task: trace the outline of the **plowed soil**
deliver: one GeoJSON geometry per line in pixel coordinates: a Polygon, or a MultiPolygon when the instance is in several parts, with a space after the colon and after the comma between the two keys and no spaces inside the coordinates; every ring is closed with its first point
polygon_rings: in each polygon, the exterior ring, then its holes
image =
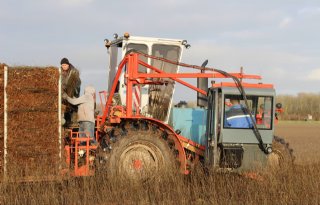
{"type": "Polygon", "coordinates": [[[284,138],[289,144],[292,149],[293,147],[295,159],[296,164],[304,165],[308,164],[319,163],[320,161],[320,152],[319,148],[320,144],[320,122],[311,122],[305,121],[297,122],[291,121],[285,122],[280,122],[276,127],[275,134],[280,137],[284,138]]]}

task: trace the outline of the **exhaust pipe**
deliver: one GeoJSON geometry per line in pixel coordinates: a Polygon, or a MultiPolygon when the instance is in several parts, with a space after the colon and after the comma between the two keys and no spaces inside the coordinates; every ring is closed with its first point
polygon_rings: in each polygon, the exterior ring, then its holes
{"type": "MultiPolygon", "coordinates": [[[[208,103],[207,98],[207,96],[202,94],[198,92],[197,95],[197,106],[203,108],[207,107],[208,103]]],[[[208,78],[197,78],[197,88],[204,90],[204,91],[208,91],[208,78]]],[[[207,66],[208,62],[208,60],[205,60],[201,66],[203,68],[205,68],[207,66]]],[[[201,70],[201,73],[205,73],[205,70],[201,70]]]]}

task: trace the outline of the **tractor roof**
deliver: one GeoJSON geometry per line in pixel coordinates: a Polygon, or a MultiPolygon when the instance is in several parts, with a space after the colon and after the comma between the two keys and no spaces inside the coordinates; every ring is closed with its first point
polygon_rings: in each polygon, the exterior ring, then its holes
{"type": "Polygon", "coordinates": [[[175,39],[163,38],[147,37],[135,36],[131,36],[127,33],[123,34],[125,35],[118,37],[116,34],[115,39],[114,39],[110,41],[106,39],[107,40],[105,40],[107,48],[109,46],[122,44],[122,42],[127,41],[129,41],[133,43],[155,43],[157,42],[163,44],[177,45],[180,46],[184,43],[186,43],[186,41],[181,39],[175,39]]]}
{"type": "MultiPolygon", "coordinates": [[[[242,83],[242,85],[245,90],[246,94],[251,95],[272,96],[276,95],[275,94],[275,90],[271,84],[256,84],[242,83]]],[[[215,86],[211,89],[217,89],[217,88],[221,89],[223,93],[228,94],[240,94],[239,90],[234,83],[221,83],[219,84],[223,86],[215,86]]]]}

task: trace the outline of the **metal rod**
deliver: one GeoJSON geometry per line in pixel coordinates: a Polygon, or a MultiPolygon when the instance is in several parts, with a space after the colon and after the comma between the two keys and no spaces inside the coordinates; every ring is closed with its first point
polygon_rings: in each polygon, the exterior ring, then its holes
{"type": "MultiPolygon", "coordinates": [[[[231,78],[229,77],[219,73],[168,73],[162,72],[164,73],[139,73],[139,77],[144,78],[231,78]]],[[[256,75],[249,75],[245,74],[241,75],[240,73],[230,73],[230,75],[231,75],[238,78],[252,79],[256,79],[260,80],[261,78],[260,76],[256,75]]]]}
{"type": "Polygon", "coordinates": [[[61,72],[61,66],[59,69],[59,74],[58,91],[58,128],[59,144],[59,161],[60,161],[59,165],[59,169],[61,169],[62,157],[62,149],[61,145],[62,139],[62,128],[61,119],[62,115],[61,104],[62,99],[61,90],[61,83],[62,79],[61,72]]]}
{"type": "Polygon", "coordinates": [[[214,168],[217,168],[219,165],[219,152],[217,144],[218,144],[218,120],[219,116],[217,111],[219,107],[218,107],[219,102],[218,101],[219,95],[218,97],[218,93],[216,90],[214,98],[215,100],[215,109],[214,107],[215,112],[214,121],[214,134],[213,138],[214,142],[214,148],[213,154],[214,164],[214,168]]]}
{"type": "MultiPolygon", "coordinates": [[[[201,93],[205,95],[207,94],[207,92],[192,85],[182,80],[177,78],[169,77],[170,78],[175,81],[187,87],[189,87],[189,88],[201,93]]],[[[165,73],[165,72],[159,69],[149,65],[142,61],[139,61],[140,64],[144,66],[148,67],[152,70],[156,71],[157,73],[161,74],[165,73]]],[[[139,76],[141,75],[140,73],[139,76]]]]}
{"type": "Polygon", "coordinates": [[[107,102],[106,103],[105,109],[102,117],[101,124],[104,124],[106,120],[107,116],[108,115],[110,111],[110,107],[112,102],[112,98],[115,92],[117,84],[118,81],[122,72],[123,68],[127,62],[128,58],[126,56],[121,62],[118,67],[118,69],[116,75],[114,79],[114,82],[110,91],[107,102]]]}
{"type": "Polygon", "coordinates": [[[6,66],[4,66],[4,178],[8,177],[7,176],[7,116],[7,94],[6,90],[8,78],[8,67],[6,66]]]}

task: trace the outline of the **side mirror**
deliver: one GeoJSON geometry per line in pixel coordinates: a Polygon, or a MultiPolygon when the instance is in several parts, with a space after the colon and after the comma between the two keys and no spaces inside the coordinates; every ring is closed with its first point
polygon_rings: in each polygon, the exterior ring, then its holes
{"type": "Polygon", "coordinates": [[[201,67],[203,67],[203,68],[207,66],[208,62],[208,60],[206,60],[202,63],[201,67]]]}

